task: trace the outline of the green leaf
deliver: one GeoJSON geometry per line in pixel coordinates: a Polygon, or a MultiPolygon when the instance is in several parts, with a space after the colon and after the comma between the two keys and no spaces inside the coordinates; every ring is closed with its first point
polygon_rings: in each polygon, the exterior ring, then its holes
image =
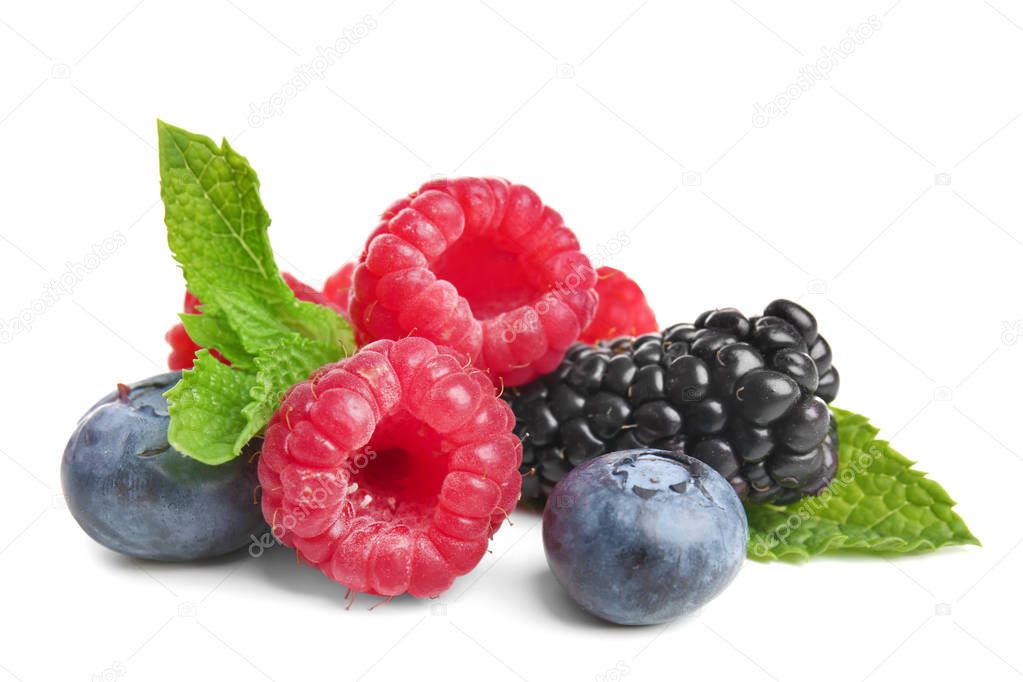
{"type": "Polygon", "coordinates": [[[954,502],[940,485],[911,467],[915,464],[893,449],[887,441],[877,439],[878,430],[863,416],[833,407],[839,433],[839,467],[835,481],[818,497],[806,498],[790,506],[747,505],[750,534],[748,558],[761,561],[775,560],[802,561],[823,553],[841,551],[861,553],[908,553],[930,551],[947,545],[980,544],[953,509],[954,502]]]}
{"type": "Polygon", "coordinates": [[[203,306],[203,314],[191,314],[183,313],[179,316],[190,338],[199,346],[205,348],[215,348],[225,357],[229,360],[236,369],[251,367],[254,359],[252,355],[244,348],[239,337],[234,332],[223,314],[216,311],[209,306],[203,306]]]}
{"type": "Polygon", "coordinates": [[[160,121],[158,125],[161,184],[170,249],[182,267],[189,290],[204,304],[204,312],[211,307],[221,311],[246,350],[253,355],[266,346],[274,345],[283,334],[293,330],[305,336],[336,342],[350,341],[350,331],[338,315],[329,308],[298,300],[279,274],[268,238],[269,217],[258,195],[259,180],[247,160],[232,149],[225,139],[219,149],[211,139],[169,125],[160,121]]]}
{"type": "Polygon", "coordinates": [[[241,451],[237,446],[238,435],[247,427],[247,419],[243,412],[256,381],[254,374],[233,369],[222,363],[205,349],[198,351],[194,369],[183,372],[181,381],[167,392],[171,416],[167,439],[179,451],[207,464],[216,465],[233,459],[241,451]]]}
{"type": "Polygon", "coordinates": [[[239,454],[245,443],[263,429],[287,388],[323,364],[341,359],[354,345],[351,329],[336,312],[326,307],[298,300],[278,271],[268,237],[270,219],[260,199],[258,178],[246,159],[232,149],[225,139],[219,148],[211,139],[162,123],[158,122],[161,188],[169,246],[182,268],[188,288],[202,303],[202,314],[180,316],[189,334],[200,346],[217,349],[232,365],[221,364],[207,352],[168,395],[171,415],[169,442],[185,454],[210,464],[222,463],[239,454]]]}
{"type": "Polygon", "coordinates": [[[275,346],[265,349],[255,360],[257,371],[255,381],[249,392],[251,401],[242,409],[247,421],[246,426],[239,434],[234,446],[240,450],[248,440],[261,431],[279,405],[288,389],[297,382],[305,380],[310,374],[309,366],[316,368],[338,359],[337,347],[308,338],[292,335],[283,339],[275,346]]]}

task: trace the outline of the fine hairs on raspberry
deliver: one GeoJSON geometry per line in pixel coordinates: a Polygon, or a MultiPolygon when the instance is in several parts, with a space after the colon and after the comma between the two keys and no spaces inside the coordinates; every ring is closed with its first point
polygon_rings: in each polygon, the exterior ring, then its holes
{"type": "Polygon", "coordinates": [[[281,543],[296,548],[299,558],[354,591],[390,597],[407,592],[418,597],[436,597],[480,561],[493,534],[516,505],[520,492],[521,442],[512,432],[515,418],[482,371],[468,368],[462,355],[418,336],[395,341],[385,340],[370,343],[353,356],[317,370],[310,379],[292,387],[267,427],[259,468],[264,515],[281,543]]]}
{"type": "Polygon", "coordinates": [[[597,270],[598,280],[596,286],[598,297],[598,306],[595,316],[579,337],[579,341],[592,344],[617,337],[628,336],[636,337],[659,329],[656,317],[639,285],[620,270],[607,266],[602,266],[597,270]]]}
{"type": "Polygon", "coordinates": [[[462,178],[430,182],[389,208],[369,238],[353,274],[349,311],[358,342],[419,335],[464,353],[475,366],[488,372],[492,382],[510,386],[523,384],[557,367],[566,350],[593,318],[597,305],[596,274],[574,235],[557,212],[545,206],[531,189],[502,179],[462,178]]]}

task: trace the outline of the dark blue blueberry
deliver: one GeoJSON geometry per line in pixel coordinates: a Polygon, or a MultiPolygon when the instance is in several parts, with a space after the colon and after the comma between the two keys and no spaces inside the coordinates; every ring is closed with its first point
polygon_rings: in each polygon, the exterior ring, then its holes
{"type": "Polygon", "coordinates": [[[180,373],[167,373],[134,384],[103,398],[80,420],[65,449],[61,471],[62,486],[69,510],[82,528],[99,543],[115,551],[134,557],[156,560],[179,561],[215,557],[239,549],[267,531],[256,493],[257,486],[256,457],[261,442],[254,440],[240,457],[218,466],[210,466],[180,454],[166,441],[169,416],[164,393],[180,379],[180,373]]]}
{"type": "Polygon", "coordinates": [[[620,624],[635,625],[662,623],[699,608],[723,590],[739,571],[746,553],[748,530],[745,512],[731,485],[709,466],[693,458],[657,450],[634,450],[611,453],[588,461],[571,471],[552,491],[543,516],[543,540],[548,562],[559,583],[583,609],[601,618],[620,624]]]}

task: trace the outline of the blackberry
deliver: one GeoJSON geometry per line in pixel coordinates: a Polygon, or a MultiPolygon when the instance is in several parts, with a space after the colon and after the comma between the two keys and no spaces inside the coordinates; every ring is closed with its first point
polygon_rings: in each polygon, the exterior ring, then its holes
{"type": "Polygon", "coordinates": [[[569,348],[561,364],[552,372],[528,384],[507,389],[504,395],[516,415],[516,434],[523,440],[523,502],[542,505],[555,484],[576,465],[609,451],[655,447],[685,454],[707,463],[724,476],[743,500],[787,504],[806,496],[819,494],[836,475],[838,442],[834,420],[827,405],[837,394],[839,379],[827,341],[819,334],[813,314],[792,301],[778,300],[768,305],[760,316],[747,317],[733,307],[708,311],[691,324],[677,324],[655,333],[603,341],[596,345],[576,344],[569,348]]]}

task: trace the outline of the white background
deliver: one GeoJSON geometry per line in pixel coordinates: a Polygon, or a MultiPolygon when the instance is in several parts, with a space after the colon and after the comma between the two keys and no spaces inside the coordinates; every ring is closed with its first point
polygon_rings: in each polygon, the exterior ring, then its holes
{"type": "Polygon", "coordinates": [[[5,334],[0,349],[0,481],[4,481],[0,535],[0,680],[343,679],[767,679],[790,680],[1012,679],[1022,675],[1019,494],[1023,472],[1018,389],[1023,361],[1021,150],[1023,143],[1023,9],[1006,0],[959,2],[768,3],[730,2],[513,3],[494,0],[424,4],[408,0],[310,4],[230,1],[126,2],[3,3],[0,11],[0,321],[22,317],[31,329],[5,334]],[[844,383],[837,404],[870,415],[895,445],[946,486],[983,545],[905,559],[821,559],[802,566],[747,564],[731,588],[697,614],[662,627],[626,629],[598,624],[570,606],[545,568],[537,516],[517,513],[480,566],[434,603],[401,598],[370,613],[371,596],[344,611],[341,589],[281,549],[196,565],[140,563],[111,554],[82,534],[62,504],[58,476],[60,454],[79,414],[116,382],[140,379],[164,368],[164,333],[180,306],[183,283],[165,245],[155,148],[155,118],[233,142],[259,172],[281,266],[317,285],[357,249],[383,207],[434,175],[499,174],[530,185],[564,216],[593,254],[623,229],[632,243],[610,261],[639,279],[664,324],[691,319],[707,307],[734,305],[752,313],[775,297],[803,297],[832,343],[844,383]],[[797,88],[783,115],[754,126],[755,105],[772,101],[826,53],[831,54],[831,76],[797,88]],[[357,29],[364,36],[307,87],[295,93],[284,86],[326,46],[357,29]],[[73,282],[54,300],[41,303],[46,284],[70,270],[73,282]],[[96,263],[95,246],[120,234],[125,243],[96,263]],[[869,37],[849,47],[848,32],[874,21],[869,37]],[[258,121],[252,107],[273,99],[281,106],[258,121]]]}

